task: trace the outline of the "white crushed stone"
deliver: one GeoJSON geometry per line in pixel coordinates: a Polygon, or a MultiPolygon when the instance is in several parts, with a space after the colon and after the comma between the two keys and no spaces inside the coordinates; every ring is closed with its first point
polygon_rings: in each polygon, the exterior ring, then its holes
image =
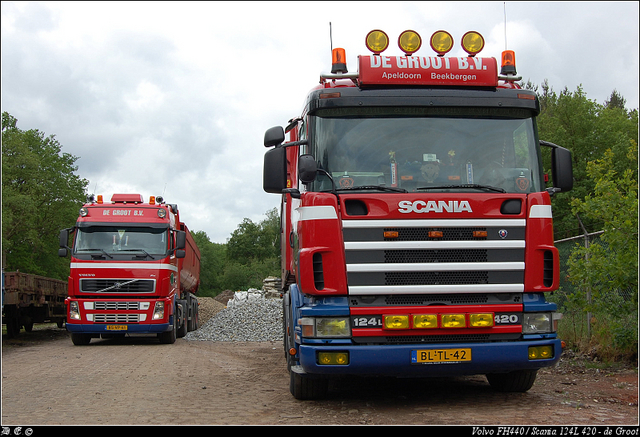
{"type": "Polygon", "coordinates": [[[226,308],[220,311],[196,330],[188,333],[184,338],[193,341],[253,341],[257,342],[270,341],[282,341],[283,336],[282,329],[282,298],[266,298],[264,292],[254,289],[246,291],[235,292],[233,299],[229,300],[226,308]]]}

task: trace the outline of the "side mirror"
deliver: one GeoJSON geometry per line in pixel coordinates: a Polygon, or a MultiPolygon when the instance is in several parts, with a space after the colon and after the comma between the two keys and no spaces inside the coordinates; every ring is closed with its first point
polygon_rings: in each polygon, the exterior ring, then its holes
{"type": "Polygon", "coordinates": [[[572,161],[571,152],[567,149],[561,147],[549,142],[544,141],[540,141],[541,145],[551,148],[551,167],[553,182],[553,192],[563,192],[570,191],[573,186],[573,182],[572,161]]]}
{"type": "Polygon", "coordinates": [[[283,129],[280,125],[269,129],[265,132],[264,141],[264,146],[267,147],[277,146],[283,143],[285,139],[285,134],[283,129]]]}
{"type": "Polygon", "coordinates": [[[60,247],[58,251],[58,255],[61,257],[66,257],[70,249],[68,246],[69,232],[69,231],[74,229],[75,228],[72,228],[68,229],[64,229],[60,231],[59,238],[59,245],[60,247]]]}
{"type": "Polygon", "coordinates": [[[178,249],[180,250],[176,250],[175,254],[176,258],[185,258],[186,256],[186,251],[183,249],[178,249]]]}
{"type": "Polygon", "coordinates": [[[554,187],[554,188],[558,188],[563,192],[572,190],[573,184],[572,161],[571,152],[567,149],[559,147],[553,149],[551,157],[554,187]]]}
{"type": "Polygon", "coordinates": [[[59,238],[59,246],[62,248],[66,248],[68,245],[68,241],[69,233],[68,229],[64,229],[60,231],[59,238]]]}
{"type": "Polygon", "coordinates": [[[263,177],[263,190],[268,193],[281,194],[283,189],[287,188],[286,184],[287,174],[286,149],[282,147],[277,147],[267,151],[264,156],[263,177]]]}
{"type": "Polygon", "coordinates": [[[314,181],[318,172],[317,165],[315,158],[309,154],[299,155],[298,168],[298,175],[301,182],[306,184],[314,181]]]}
{"type": "Polygon", "coordinates": [[[177,250],[184,249],[186,246],[186,233],[183,231],[176,231],[176,248],[177,250]]]}

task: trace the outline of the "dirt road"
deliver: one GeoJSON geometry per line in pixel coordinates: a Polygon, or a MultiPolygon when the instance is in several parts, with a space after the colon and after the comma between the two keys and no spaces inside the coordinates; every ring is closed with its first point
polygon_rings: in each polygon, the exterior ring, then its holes
{"type": "Polygon", "coordinates": [[[67,425],[185,425],[393,425],[594,425],[607,426],[638,424],[638,368],[607,370],[586,369],[580,361],[564,358],[558,367],[541,371],[534,386],[529,392],[520,394],[503,394],[492,391],[483,377],[427,380],[363,379],[344,380],[332,387],[329,398],[321,401],[298,401],[291,396],[288,389],[289,380],[281,343],[241,343],[188,341],[180,338],[174,345],[160,345],[155,338],[130,338],[123,341],[93,339],[89,346],[74,346],[65,330],[52,326],[8,340],[3,336],[2,365],[2,426],[67,425]]]}

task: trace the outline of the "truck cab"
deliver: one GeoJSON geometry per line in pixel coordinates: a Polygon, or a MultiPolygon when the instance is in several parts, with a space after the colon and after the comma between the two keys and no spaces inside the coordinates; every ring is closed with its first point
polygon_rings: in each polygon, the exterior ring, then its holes
{"type": "MultiPolygon", "coordinates": [[[[308,94],[301,115],[292,119],[286,129],[277,126],[265,132],[264,191],[282,195],[282,266],[284,305],[284,346],[291,377],[291,393],[302,400],[325,394],[329,377],[349,375],[384,375],[421,377],[485,374],[492,386],[502,391],[528,391],[539,368],[555,364],[561,355],[561,343],[555,332],[560,316],[543,295],[558,288],[560,262],[554,245],[550,195],[572,188],[570,151],[538,139],[536,117],[540,110],[537,95],[516,85],[514,52],[503,53],[500,73],[496,58],[477,58],[479,33],[465,34],[463,40],[475,41],[467,50],[468,58],[445,57],[447,36],[437,32],[430,38],[437,57],[414,56],[416,44],[400,46],[405,56],[382,56],[385,46],[375,43],[389,38],[381,31],[373,31],[366,38],[373,55],[358,57],[358,73],[348,73],[343,49],[334,49],[332,72],[321,75],[321,83],[308,94]],[[547,188],[540,146],[551,146],[553,186],[547,188]]],[[[420,36],[410,31],[413,42],[420,36]]]]}

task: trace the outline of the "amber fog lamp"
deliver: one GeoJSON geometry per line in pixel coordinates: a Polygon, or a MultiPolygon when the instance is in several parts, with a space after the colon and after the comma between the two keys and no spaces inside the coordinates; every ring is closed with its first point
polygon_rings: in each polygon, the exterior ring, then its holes
{"type": "Polygon", "coordinates": [[[366,38],[365,43],[368,49],[377,55],[386,50],[389,44],[389,39],[387,35],[384,31],[378,30],[373,30],[367,34],[366,38]]]}
{"type": "Polygon", "coordinates": [[[409,329],[409,317],[406,315],[384,315],[384,327],[387,329],[409,329]]]}
{"type": "Polygon", "coordinates": [[[479,53],[484,47],[484,39],[480,33],[473,31],[469,31],[463,35],[461,43],[464,50],[472,57],[479,53]]]}
{"type": "Polygon", "coordinates": [[[398,44],[400,48],[405,54],[409,56],[416,52],[420,48],[422,44],[422,40],[420,36],[417,32],[410,30],[402,32],[398,40],[398,44]]]}
{"type": "Polygon", "coordinates": [[[451,35],[447,32],[442,30],[436,32],[432,35],[430,40],[430,44],[432,48],[439,56],[443,56],[453,48],[453,39],[451,35]]]}
{"type": "Polygon", "coordinates": [[[441,324],[443,328],[462,328],[466,327],[466,319],[465,314],[445,314],[441,316],[441,324]]]}
{"type": "Polygon", "coordinates": [[[471,314],[469,317],[469,321],[470,327],[480,327],[478,328],[487,327],[492,327],[494,324],[494,318],[492,313],[481,313],[477,314],[471,314]]]}
{"type": "Polygon", "coordinates": [[[420,315],[413,315],[413,327],[416,329],[429,329],[438,327],[438,322],[436,314],[424,314],[420,315]]]}

